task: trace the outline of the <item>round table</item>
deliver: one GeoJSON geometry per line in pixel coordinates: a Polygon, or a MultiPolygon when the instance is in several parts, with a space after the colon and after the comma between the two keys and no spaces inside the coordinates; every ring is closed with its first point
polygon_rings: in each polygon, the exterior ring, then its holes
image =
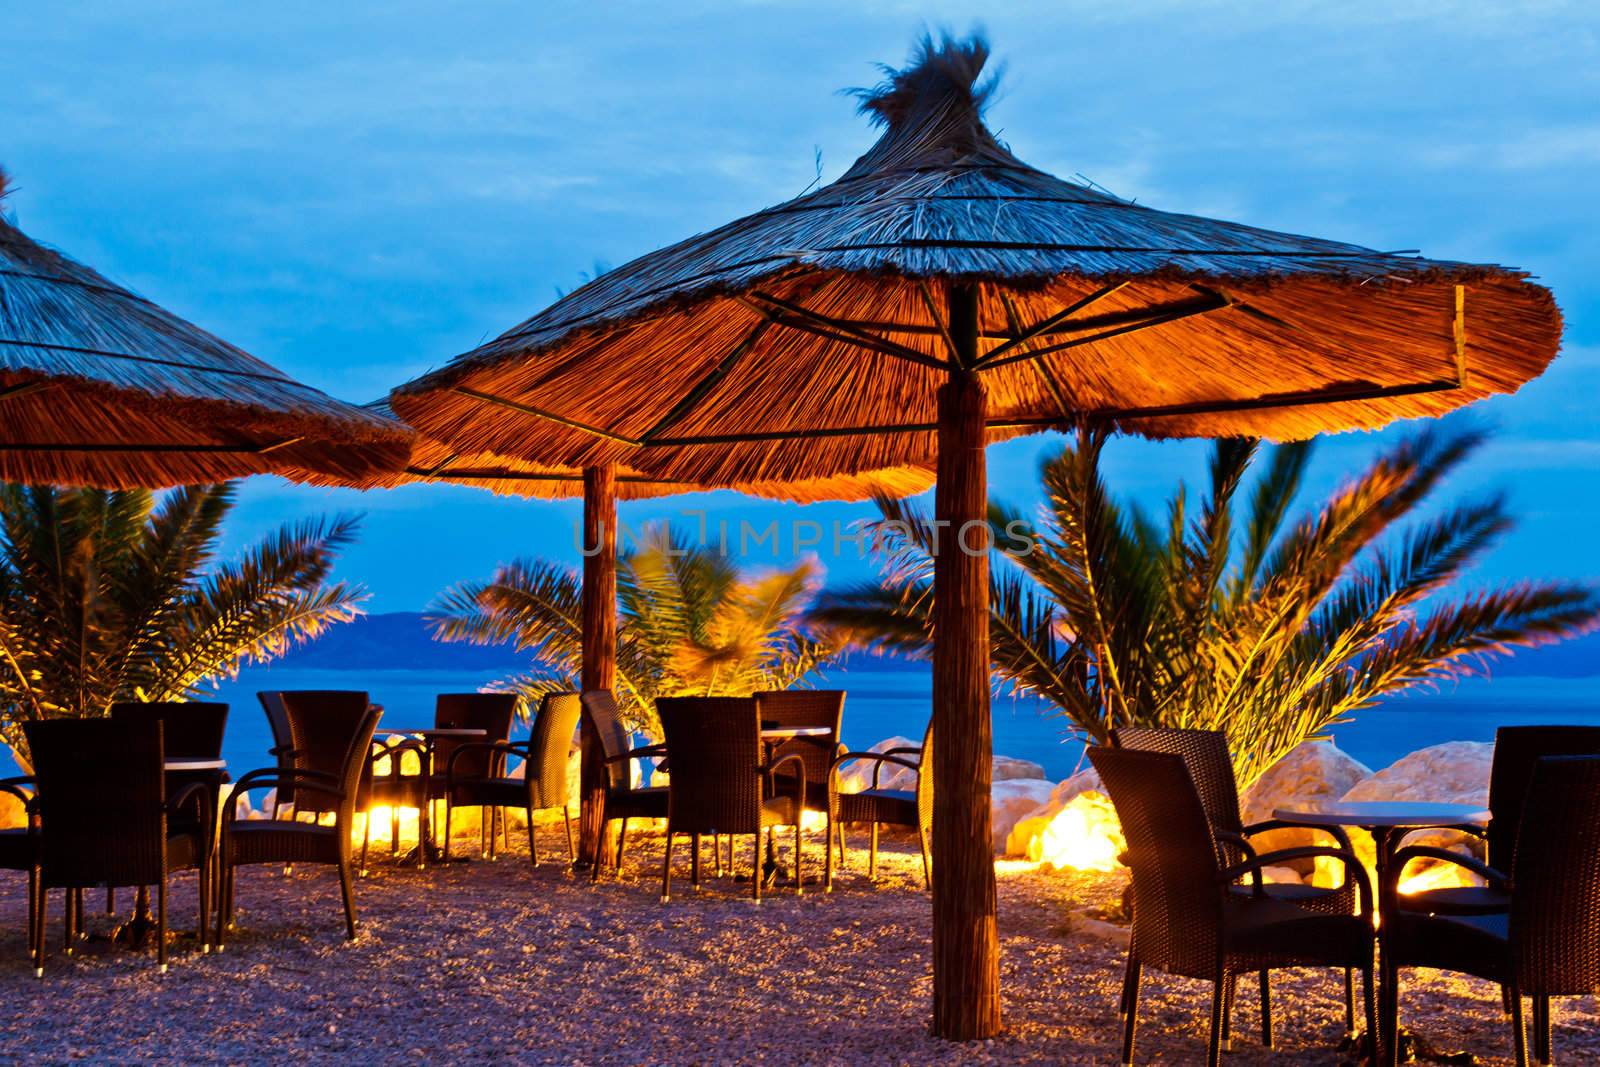
{"type": "MultiPolygon", "coordinates": [[[[1307,806],[1287,806],[1274,809],[1273,817],[1284,822],[1308,826],[1328,826],[1353,827],[1366,830],[1374,839],[1377,886],[1373,898],[1374,909],[1379,907],[1388,878],[1396,837],[1412,830],[1430,828],[1444,828],[1466,824],[1483,825],[1490,820],[1490,811],[1477,805],[1399,801],[1349,802],[1341,801],[1307,806]]],[[[1382,953],[1383,926],[1379,910],[1378,949],[1382,953]]]]}
{"type": "MultiPolygon", "coordinates": [[[[423,782],[424,798],[419,814],[419,841],[417,847],[401,859],[401,863],[414,863],[419,870],[424,869],[430,860],[436,863],[443,861],[443,853],[433,844],[431,813],[432,802],[431,789],[435,743],[439,739],[471,740],[487,738],[488,731],[481,728],[446,727],[411,728],[381,728],[375,731],[377,735],[419,738],[423,744],[421,776],[423,782]]],[[[397,762],[392,770],[399,778],[399,768],[397,762]]]]}

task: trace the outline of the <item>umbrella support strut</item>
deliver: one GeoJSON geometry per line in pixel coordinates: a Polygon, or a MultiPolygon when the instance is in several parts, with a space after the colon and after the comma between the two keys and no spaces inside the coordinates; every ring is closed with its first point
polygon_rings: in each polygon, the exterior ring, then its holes
{"type": "MultiPolygon", "coordinates": [[[[584,468],[581,688],[610,690],[614,684],[616,645],[616,464],[605,464],[584,468]]],[[[581,719],[580,738],[581,756],[580,787],[581,801],[579,846],[575,863],[582,867],[603,861],[608,850],[603,828],[606,773],[599,738],[586,712],[581,719]]]]}

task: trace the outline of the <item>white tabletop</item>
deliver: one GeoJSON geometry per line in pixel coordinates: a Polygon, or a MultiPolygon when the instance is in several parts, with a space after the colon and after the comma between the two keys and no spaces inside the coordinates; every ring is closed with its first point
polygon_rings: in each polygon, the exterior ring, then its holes
{"type": "Polygon", "coordinates": [[[487,736],[488,730],[479,728],[429,728],[407,729],[399,728],[391,729],[385,728],[374,732],[387,735],[406,735],[432,737],[479,738],[487,736]]]}
{"type": "Polygon", "coordinates": [[[760,733],[763,740],[779,740],[798,737],[826,737],[832,735],[832,731],[829,727],[819,726],[812,727],[796,726],[794,727],[779,727],[763,728],[760,733]]]}
{"type": "Polygon", "coordinates": [[[1299,807],[1290,806],[1275,809],[1273,815],[1275,819],[1308,825],[1330,825],[1385,828],[1406,827],[1434,827],[1468,823],[1483,825],[1490,820],[1490,811],[1473,805],[1460,804],[1393,801],[1371,802],[1337,802],[1299,807]]]}
{"type": "Polygon", "coordinates": [[[164,768],[168,771],[187,771],[220,770],[226,768],[226,761],[222,759],[198,759],[174,758],[164,760],[164,768]]]}

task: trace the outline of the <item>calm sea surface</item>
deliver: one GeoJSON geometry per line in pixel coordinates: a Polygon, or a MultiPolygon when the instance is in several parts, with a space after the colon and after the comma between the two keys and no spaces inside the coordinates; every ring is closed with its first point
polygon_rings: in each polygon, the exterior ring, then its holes
{"type": "MultiPolygon", "coordinates": [[[[1332,731],[1339,746],[1376,771],[1415,749],[1452,740],[1492,741],[1497,725],[1517,723],[1600,723],[1600,678],[1505,677],[1489,680],[1477,679],[1393,699],[1332,731]]],[[[214,698],[231,704],[224,754],[235,777],[244,770],[267,765],[271,737],[255,692],[266,689],[366,689],[385,709],[385,726],[430,726],[436,693],[473,691],[501,676],[497,672],[392,670],[356,671],[269,667],[244,670],[237,680],[222,684],[214,698]]],[[[931,678],[925,670],[855,669],[833,671],[821,685],[847,689],[843,739],[850,748],[864,748],[893,734],[919,739],[926,725],[931,699],[931,678]]],[[[1041,763],[1053,780],[1065,777],[1078,768],[1083,749],[1044,704],[1032,699],[999,698],[993,705],[995,752],[1041,763]]],[[[0,768],[10,774],[9,760],[0,755],[0,768]]]]}
{"type": "MultiPolygon", "coordinates": [[[[1515,723],[1600,723],[1600,678],[1505,677],[1489,680],[1475,679],[1428,692],[1398,697],[1333,730],[1338,745],[1375,770],[1418,748],[1452,740],[1490,741],[1497,725],[1515,723]]],[[[245,769],[266,764],[271,735],[254,693],[262,689],[365,689],[385,708],[384,725],[431,725],[435,693],[474,690],[499,676],[488,672],[386,670],[361,672],[268,667],[243,671],[238,680],[221,685],[217,698],[231,703],[226,755],[231,768],[245,769]]],[[[833,671],[822,685],[847,689],[843,741],[852,748],[863,748],[893,734],[919,739],[926,725],[931,699],[931,679],[926,671],[854,669],[833,671]]],[[[1068,736],[1061,721],[1035,700],[1000,698],[993,706],[995,752],[1038,761],[1052,778],[1063,778],[1077,769],[1083,746],[1068,736]]]]}

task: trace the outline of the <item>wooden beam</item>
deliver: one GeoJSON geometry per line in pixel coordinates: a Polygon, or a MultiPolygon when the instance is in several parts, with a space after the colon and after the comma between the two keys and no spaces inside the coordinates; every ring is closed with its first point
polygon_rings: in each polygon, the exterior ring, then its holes
{"type": "Polygon", "coordinates": [[[1436,380],[1428,382],[1381,386],[1371,383],[1350,383],[1323,389],[1236,399],[1206,401],[1160,406],[1085,411],[1083,417],[1089,419],[1120,420],[1223,413],[1383,399],[1453,390],[1462,387],[1455,381],[1436,380]]]}
{"type": "Polygon", "coordinates": [[[984,359],[978,365],[978,370],[985,371],[1019,361],[1035,359],[1057,352],[1087,345],[1152,328],[1194,316],[1206,314],[1233,306],[1222,297],[1218,301],[1180,307],[1133,322],[1127,325],[1056,343],[1024,353],[1016,353],[996,359],[984,359]]]}
{"type": "Polygon", "coordinates": [[[833,339],[851,341],[863,347],[937,369],[948,370],[951,364],[932,355],[894,342],[852,325],[843,320],[834,319],[798,305],[759,291],[736,298],[782,325],[818,332],[825,329],[833,339]],[[773,309],[789,313],[785,315],[774,314],[773,309]]]}
{"type": "MultiPolygon", "coordinates": [[[[1002,357],[1008,352],[1025,344],[1031,339],[1046,334],[1075,314],[1126,287],[1128,283],[1124,281],[1105,286],[1077,300],[1053,314],[1025,329],[1019,329],[1014,323],[1012,327],[1014,335],[1011,339],[989,351],[980,360],[981,365],[1002,357]]],[[[1015,317],[1015,310],[1007,297],[1006,303],[1009,316],[1015,317]]]]}
{"type": "Polygon", "coordinates": [[[648,443],[655,437],[687,416],[758,342],[764,333],[773,323],[772,318],[764,318],[739,342],[662,418],[641,435],[641,441],[648,443]]]}
{"type": "Polygon", "coordinates": [[[50,388],[56,383],[51,379],[26,382],[8,387],[0,391],[0,400],[20,399],[50,388]]]}
{"type": "Polygon", "coordinates": [[[918,279],[916,285],[920,297],[939,335],[942,339],[951,362],[960,365],[963,357],[940,314],[926,280],[918,279]]]}
{"type": "MultiPolygon", "coordinates": [[[[1063,417],[1069,417],[1070,407],[1065,391],[1056,378],[1048,363],[1040,361],[1030,364],[1037,370],[1063,417]]],[[[1020,318],[1009,294],[1001,289],[999,296],[1007,317],[1008,324],[1013,334],[1021,335],[1020,318]]],[[[1024,348],[1028,342],[1023,341],[1024,348]]]]}
{"type": "Polygon", "coordinates": [[[1464,387],[1468,382],[1468,373],[1466,355],[1465,296],[1465,286],[1457,284],[1455,288],[1455,310],[1453,328],[1455,369],[1457,382],[1464,387]]]}
{"type": "MultiPolygon", "coordinates": [[[[839,427],[827,427],[792,430],[759,431],[674,438],[663,438],[650,442],[652,447],[689,447],[790,440],[810,440],[854,436],[876,436],[906,433],[932,432],[938,429],[938,422],[903,424],[869,424],[839,427]]],[[[1065,420],[1057,415],[989,420],[987,424],[990,429],[1004,429],[1053,426],[1061,424],[1065,420]]]]}
{"type": "Polygon", "coordinates": [[[565,427],[587,433],[609,441],[637,448],[643,443],[629,437],[583,423],[537,407],[462,386],[456,386],[451,390],[456,393],[484,403],[496,405],[526,415],[546,420],[565,427]]]}

